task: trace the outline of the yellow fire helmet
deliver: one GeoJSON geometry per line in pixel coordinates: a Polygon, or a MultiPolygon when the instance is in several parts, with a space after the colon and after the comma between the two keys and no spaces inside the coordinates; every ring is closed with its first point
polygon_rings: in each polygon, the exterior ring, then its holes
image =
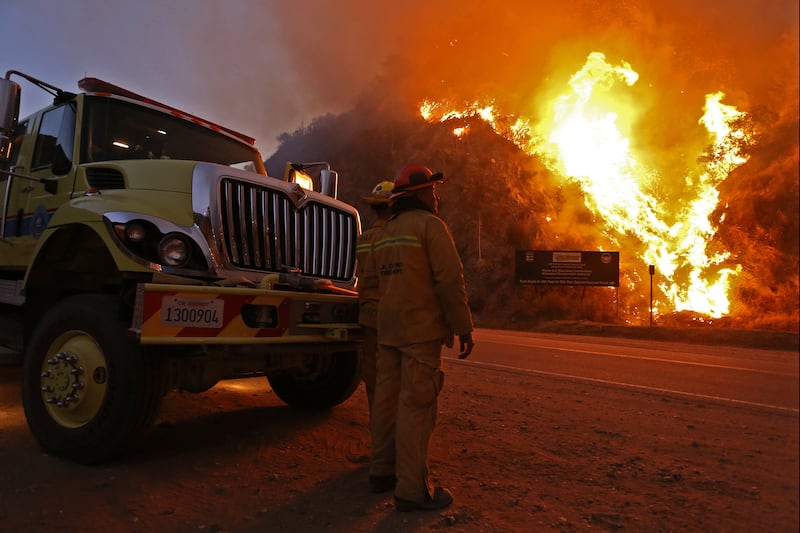
{"type": "Polygon", "coordinates": [[[372,190],[369,196],[362,197],[363,201],[368,204],[386,204],[390,203],[390,196],[394,188],[393,182],[389,181],[380,181],[372,190]]]}

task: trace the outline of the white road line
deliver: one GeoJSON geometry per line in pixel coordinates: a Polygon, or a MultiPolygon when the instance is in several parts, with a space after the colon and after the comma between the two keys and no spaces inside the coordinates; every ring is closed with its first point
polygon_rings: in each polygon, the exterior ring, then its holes
{"type": "Polygon", "coordinates": [[[695,398],[720,401],[725,402],[764,408],[796,414],[800,413],[800,409],[773,405],[722,397],[654,387],[633,384],[580,376],[528,369],[524,369],[520,368],[476,361],[469,361],[454,359],[450,359],[450,363],[465,364],[496,370],[509,371],[515,373],[542,375],[557,377],[602,384],[613,385],[654,392],[666,393],[695,398]]]}
{"type": "Polygon", "coordinates": [[[725,365],[721,365],[652,357],[636,356],[619,354],[570,348],[564,348],[531,344],[523,344],[511,342],[491,341],[486,341],[486,343],[530,348],[531,347],[544,350],[549,350],[589,354],[628,359],[638,359],[650,361],[670,363],[686,365],[734,370],[763,374],[783,376],[793,376],[797,374],[763,370],[725,365]]]}

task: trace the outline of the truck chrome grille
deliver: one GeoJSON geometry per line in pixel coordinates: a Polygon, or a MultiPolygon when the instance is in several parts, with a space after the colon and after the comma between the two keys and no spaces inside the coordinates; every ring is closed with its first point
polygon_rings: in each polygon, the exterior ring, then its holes
{"type": "Polygon", "coordinates": [[[247,182],[224,178],[220,183],[221,233],[224,248],[230,263],[238,268],[261,271],[279,271],[286,268],[297,269],[305,275],[344,281],[353,279],[355,262],[355,249],[358,232],[356,218],[350,213],[313,201],[298,209],[285,193],[247,182]]]}

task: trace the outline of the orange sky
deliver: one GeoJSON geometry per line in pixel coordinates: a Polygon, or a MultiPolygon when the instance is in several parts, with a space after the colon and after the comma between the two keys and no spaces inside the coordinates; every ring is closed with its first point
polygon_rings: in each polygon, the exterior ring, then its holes
{"type": "MultiPolygon", "coordinates": [[[[133,4],[90,0],[56,3],[46,0],[5,0],[0,29],[14,50],[0,68],[21,70],[71,91],[82,76],[97,76],[257,137],[267,157],[278,133],[291,131],[321,114],[345,111],[389,63],[407,67],[391,84],[431,98],[491,93],[511,99],[524,99],[579,68],[590,50],[603,51],[611,61],[628,60],[660,93],[658,105],[694,109],[705,93],[722,89],[744,108],[756,101],[797,100],[798,56],[798,6],[796,0],[629,0],[624,2],[517,0],[488,3],[476,0],[409,0],[394,3],[365,0],[271,2],[192,0],[142,0],[133,4]],[[795,84],[787,97],[787,79],[795,84]]],[[[39,107],[43,97],[23,88],[23,112],[39,107]]]]}

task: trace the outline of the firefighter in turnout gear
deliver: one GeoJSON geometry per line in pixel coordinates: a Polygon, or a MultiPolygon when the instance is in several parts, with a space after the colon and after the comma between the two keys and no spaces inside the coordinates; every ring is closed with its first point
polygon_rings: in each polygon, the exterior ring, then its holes
{"type": "Polygon", "coordinates": [[[455,334],[460,340],[460,359],[466,358],[471,352],[474,344],[472,339],[473,321],[466,294],[462,263],[448,227],[438,216],[438,197],[435,186],[444,178],[422,165],[412,163],[403,167],[396,176],[392,196],[392,215],[373,244],[372,267],[377,273],[380,296],[377,319],[378,337],[377,378],[371,424],[372,452],[370,471],[370,486],[374,493],[394,489],[396,509],[402,511],[442,509],[452,503],[454,497],[447,489],[433,486],[429,473],[428,448],[438,409],[438,399],[443,383],[441,352],[443,343],[451,347],[455,334]]]}
{"type": "Polygon", "coordinates": [[[382,181],[376,185],[368,196],[361,198],[369,206],[377,218],[370,228],[364,231],[359,238],[356,250],[359,305],[359,323],[363,331],[362,361],[361,365],[362,379],[365,384],[369,411],[371,415],[374,396],[376,372],[377,332],[377,308],[379,294],[377,276],[374,270],[370,272],[367,267],[370,263],[369,259],[372,249],[372,244],[391,214],[391,203],[390,196],[394,186],[392,181],[382,181]]]}

